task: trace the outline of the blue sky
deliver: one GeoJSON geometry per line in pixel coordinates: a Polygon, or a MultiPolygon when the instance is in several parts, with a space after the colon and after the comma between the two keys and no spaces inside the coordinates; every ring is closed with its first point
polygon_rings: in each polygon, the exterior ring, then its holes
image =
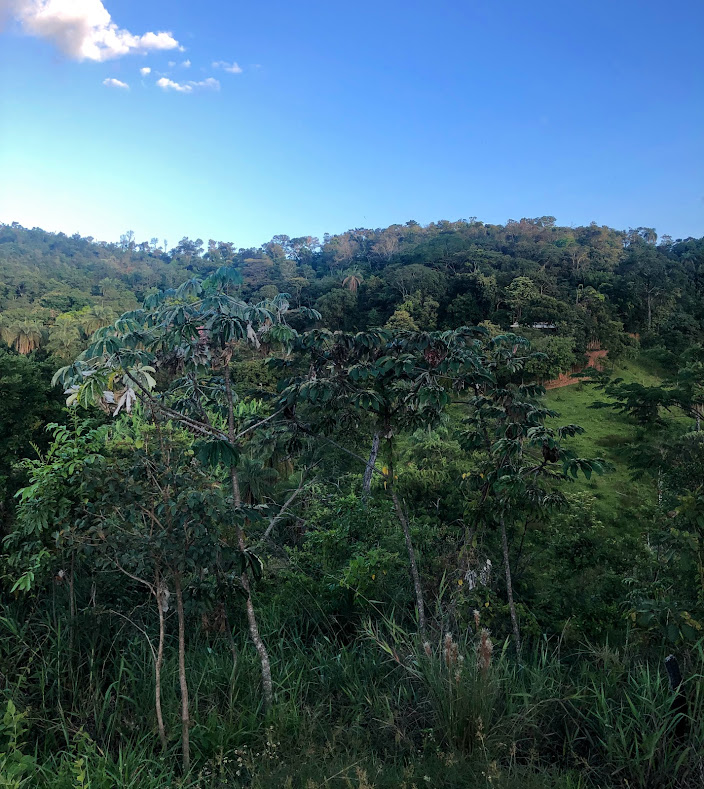
{"type": "Polygon", "coordinates": [[[114,240],[128,228],[141,240],[157,236],[173,245],[184,235],[258,245],[277,233],[320,236],[358,226],[377,227],[413,219],[422,223],[473,216],[490,223],[552,213],[563,224],[605,223],[620,228],[645,225],[677,237],[704,235],[704,5],[698,0],[537,0],[336,1],[230,0],[44,0],[44,17],[32,17],[30,0],[0,0],[7,19],[0,34],[0,220],[114,240]]]}

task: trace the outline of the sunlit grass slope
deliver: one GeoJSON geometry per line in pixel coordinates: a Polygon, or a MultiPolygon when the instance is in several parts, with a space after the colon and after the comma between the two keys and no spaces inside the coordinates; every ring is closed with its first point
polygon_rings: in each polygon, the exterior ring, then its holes
{"type": "MultiPolygon", "coordinates": [[[[655,495],[654,485],[649,479],[637,480],[632,479],[623,455],[624,448],[636,438],[638,427],[634,420],[608,409],[596,409],[589,407],[596,401],[607,401],[608,397],[592,385],[577,382],[574,386],[565,387],[548,391],[546,395],[547,404],[560,415],[555,424],[579,424],[587,432],[570,440],[569,447],[582,457],[600,457],[607,461],[612,468],[606,475],[592,477],[591,481],[580,480],[574,483],[575,488],[590,490],[596,498],[603,513],[610,514],[625,509],[631,514],[641,506],[651,501],[655,495]]],[[[660,379],[640,360],[621,362],[613,371],[613,377],[621,377],[627,382],[636,382],[646,385],[655,385],[660,379]]]]}

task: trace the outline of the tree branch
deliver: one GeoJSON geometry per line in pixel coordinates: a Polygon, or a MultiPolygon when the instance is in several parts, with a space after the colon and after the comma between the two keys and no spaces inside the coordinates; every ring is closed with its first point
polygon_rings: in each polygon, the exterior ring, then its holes
{"type": "MultiPolygon", "coordinates": [[[[274,528],[281,520],[283,516],[295,499],[296,499],[303,489],[305,481],[305,475],[304,475],[298,487],[289,497],[282,506],[277,515],[273,518],[271,520],[267,528],[255,547],[255,551],[259,549],[269,537],[274,528]]],[[[313,468],[320,464],[316,463],[313,468]]]]}

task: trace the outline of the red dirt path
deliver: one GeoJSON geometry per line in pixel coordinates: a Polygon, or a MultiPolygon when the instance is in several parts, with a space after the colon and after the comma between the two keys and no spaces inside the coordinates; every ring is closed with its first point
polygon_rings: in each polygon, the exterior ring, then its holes
{"type": "Polygon", "coordinates": [[[579,383],[579,379],[570,377],[574,374],[578,373],[589,367],[595,368],[599,370],[604,369],[601,360],[607,356],[608,350],[593,350],[587,352],[588,361],[585,366],[577,366],[573,367],[570,373],[563,373],[557,378],[546,382],[542,385],[548,390],[572,385],[579,383]]]}

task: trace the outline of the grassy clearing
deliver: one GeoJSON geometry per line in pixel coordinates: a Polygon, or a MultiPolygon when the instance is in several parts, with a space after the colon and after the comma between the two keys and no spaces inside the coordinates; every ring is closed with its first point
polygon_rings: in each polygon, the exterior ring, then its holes
{"type": "MultiPolygon", "coordinates": [[[[603,457],[613,469],[603,476],[587,481],[581,478],[574,483],[576,488],[589,491],[596,497],[601,515],[610,516],[624,510],[631,514],[644,504],[653,503],[656,493],[651,480],[633,480],[622,455],[622,450],[636,439],[638,427],[633,420],[608,409],[591,409],[593,402],[608,400],[604,393],[585,383],[578,383],[573,386],[551,390],[545,395],[548,406],[561,414],[554,424],[574,423],[582,426],[586,432],[570,441],[570,447],[579,455],[585,457],[603,457]]],[[[636,382],[646,385],[657,385],[661,380],[643,361],[637,360],[621,363],[613,369],[613,377],[621,377],[627,382],[636,382]]]]}

